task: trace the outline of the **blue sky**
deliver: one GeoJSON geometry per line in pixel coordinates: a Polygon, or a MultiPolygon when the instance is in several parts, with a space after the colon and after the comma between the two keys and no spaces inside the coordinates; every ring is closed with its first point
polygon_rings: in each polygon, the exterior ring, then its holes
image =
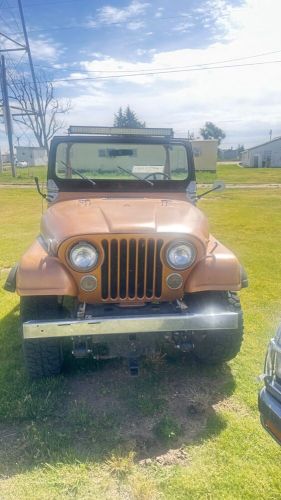
{"type": "MultiPolygon", "coordinates": [[[[72,110],[67,119],[68,123],[112,125],[113,113],[121,106],[129,104],[149,126],[172,126],[179,135],[185,135],[189,129],[197,136],[199,129],[206,120],[211,120],[226,131],[225,147],[235,146],[239,143],[249,146],[268,139],[269,130],[273,129],[273,136],[281,135],[280,74],[281,63],[275,62],[281,59],[280,27],[281,9],[280,0],[200,0],[148,1],[131,0],[124,1],[56,0],[22,0],[35,66],[44,70],[47,78],[55,80],[56,94],[60,99],[72,98],[72,110]]],[[[17,37],[19,19],[17,13],[15,0],[0,0],[0,30],[17,37]]],[[[19,55],[13,54],[14,61],[19,62],[19,55]]],[[[23,68],[24,59],[17,68],[23,68]]]]}
{"type": "Polygon", "coordinates": [[[214,7],[214,3],[210,2],[194,0],[188,1],[177,0],[173,2],[169,1],[162,1],[144,2],[135,0],[131,2],[123,1],[107,2],[84,0],[78,1],[64,0],[43,5],[42,1],[36,5],[30,0],[30,7],[27,1],[25,10],[29,28],[30,36],[41,34],[49,35],[64,48],[64,60],[68,62],[79,61],[81,55],[89,55],[94,52],[106,54],[115,57],[122,55],[125,59],[131,61],[148,59],[150,50],[154,49],[163,51],[184,48],[205,48],[225,34],[225,28],[218,22],[224,14],[225,5],[236,5],[242,2],[237,1],[221,2],[214,7]],[[212,8],[206,10],[207,2],[212,8]]]}

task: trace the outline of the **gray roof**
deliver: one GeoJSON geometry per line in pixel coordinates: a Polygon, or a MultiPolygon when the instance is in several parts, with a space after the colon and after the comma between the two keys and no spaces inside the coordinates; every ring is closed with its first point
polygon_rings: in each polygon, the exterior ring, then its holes
{"type": "Polygon", "coordinates": [[[275,138],[270,141],[268,141],[264,143],[257,145],[247,149],[247,150],[244,151],[249,151],[257,148],[263,146],[265,146],[279,140],[281,140],[281,136],[275,138]]]}

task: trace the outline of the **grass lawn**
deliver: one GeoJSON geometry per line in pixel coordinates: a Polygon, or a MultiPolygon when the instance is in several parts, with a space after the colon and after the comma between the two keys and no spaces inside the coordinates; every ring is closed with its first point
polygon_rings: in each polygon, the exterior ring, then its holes
{"type": "Polygon", "coordinates": [[[250,184],[277,183],[281,184],[281,168],[243,168],[236,164],[225,164],[217,163],[217,178],[224,180],[227,183],[242,183],[250,184]]]}
{"type": "Polygon", "coordinates": [[[199,183],[211,183],[217,179],[222,180],[228,184],[276,184],[281,184],[281,168],[270,168],[266,169],[258,168],[245,168],[241,167],[237,164],[229,164],[217,163],[217,173],[205,172],[197,172],[196,176],[199,183]]]}
{"type": "MultiPolygon", "coordinates": [[[[207,172],[197,172],[197,183],[211,183],[217,179],[225,181],[226,183],[251,184],[261,184],[266,183],[281,184],[281,168],[270,168],[266,169],[248,168],[243,168],[236,164],[229,164],[217,163],[217,173],[207,172]]],[[[17,177],[13,179],[10,171],[6,171],[0,175],[0,184],[9,184],[13,183],[18,184],[29,184],[34,185],[34,177],[37,176],[41,182],[46,182],[47,168],[38,166],[40,167],[32,167],[21,169],[17,169],[17,177]]]]}
{"type": "Polygon", "coordinates": [[[5,170],[4,172],[0,173],[0,184],[29,184],[34,185],[34,177],[38,177],[40,182],[45,182],[47,175],[47,166],[36,166],[38,167],[17,168],[16,173],[16,177],[13,179],[10,168],[5,170]]]}
{"type": "MultiPolygon", "coordinates": [[[[245,338],[241,352],[236,359],[221,368],[204,368],[189,357],[175,361],[147,360],[138,379],[129,377],[125,366],[118,362],[97,363],[67,360],[63,375],[55,379],[29,383],[24,371],[18,325],[18,298],[0,289],[0,499],[53,500],[70,498],[83,499],[127,499],[131,500],[162,499],[279,499],[281,494],[280,467],[280,447],[261,429],[257,408],[257,393],[259,386],[255,379],[262,371],[267,341],[274,333],[281,316],[281,261],[280,257],[281,211],[280,190],[265,190],[230,190],[220,194],[212,194],[198,204],[208,214],[212,232],[237,253],[248,273],[251,286],[241,293],[245,317],[245,338]]],[[[37,234],[42,202],[33,190],[1,189],[2,223],[0,227],[0,268],[10,266],[37,234]]]]}

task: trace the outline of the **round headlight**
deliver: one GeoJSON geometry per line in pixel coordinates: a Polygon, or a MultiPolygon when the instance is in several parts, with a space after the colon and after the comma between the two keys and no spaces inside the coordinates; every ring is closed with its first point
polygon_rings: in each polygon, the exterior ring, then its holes
{"type": "Polygon", "coordinates": [[[166,257],[169,265],[173,268],[179,270],[185,269],[191,266],[194,262],[196,255],[196,250],[194,246],[190,243],[178,243],[172,245],[168,248],[166,257]]]}
{"type": "Polygon", "coordinates": [[[69,253],[69,259],[71,266],[75,269],[79,271],[87,271],[95,267],[98,261],[98,252],[96,248],[92,244],[85,242],[80,242],[72,247],[69,253]]]}

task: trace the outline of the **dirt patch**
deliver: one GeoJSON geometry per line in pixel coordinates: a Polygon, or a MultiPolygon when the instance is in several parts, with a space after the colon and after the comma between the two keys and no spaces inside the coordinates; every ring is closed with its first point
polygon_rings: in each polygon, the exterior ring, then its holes
{"type": "Polygon", "coordinates": [[[188,454],[183,448],[178,448],[180,449],[172,449],[161,455],[157,456],[156,456],[154,460],[150,459],[151,458],[141,460],[140,459],[139,464],[143,466],[147,466],[151,465],[155,462],[160,465],[164,466],[183,465],[187,465],[190,461],[188,454]]]}
{"type": "Polygon", "coordinates": [[[243,403],[232,397],[221,401],[215,405],[214,404],[214,409],[217,411],[229,411],[234,413],[242,417],[247,417],[251,415],[251,413],[248,407],[243,403]]]}
{"type": "Polygon", "coordinates": [[[113,454],[123,456],[133,451],[136,461],[144,465],[152,463],[168,466],[183,463],[188,464],[190,460],[185,450],[185,446],[202,438],[208,428],[208,435],[220,432],[222,426],[215,410],[225,407],[235,385],[228,365],[216,370],[203,367],[195,362],[191,356],[174,361],[166,360],[160,363],[143,363],[138,377],[129,376],[127,364],[119,361],[109,362],[77,367],[62,378],[61,383],[52,387],[52,408],[51,412],[38,407],[38,417],[33,409],[32,417],[19,420],[17,425],[1,425],[0,431],[0,472],[4,477],[35,466],[42,463],[56,463],[71,459],[81,461],[85,460],[98,461],[106,459],[113,454]],[[212,423],[211,428],[207,423],[211,418],[212,423]]]}
{"type": "Polygon", "coordinates": [[[209,373],[190,359],[176,363],[165,362],[159,367],[143,368],[138,378],[130,376],[126,367],[120,363],[109,364],[104,368],[95,372],[73,377],[68,381],[68,394],[65,407],[66,414],[86,412],[94,419],[101,422],[105,422],[113,417],[116,430],[121,441],[125,443],[125,448],[135,450],[137,459],[142,460],[153,458],[158,461],[168,462],[183,459],[182,445],[194,441],[205,429],[207,420],[214,412],[215,405],[224,400],[233,384],[230,370],[226,367],[216,373],[209,373]]]}

